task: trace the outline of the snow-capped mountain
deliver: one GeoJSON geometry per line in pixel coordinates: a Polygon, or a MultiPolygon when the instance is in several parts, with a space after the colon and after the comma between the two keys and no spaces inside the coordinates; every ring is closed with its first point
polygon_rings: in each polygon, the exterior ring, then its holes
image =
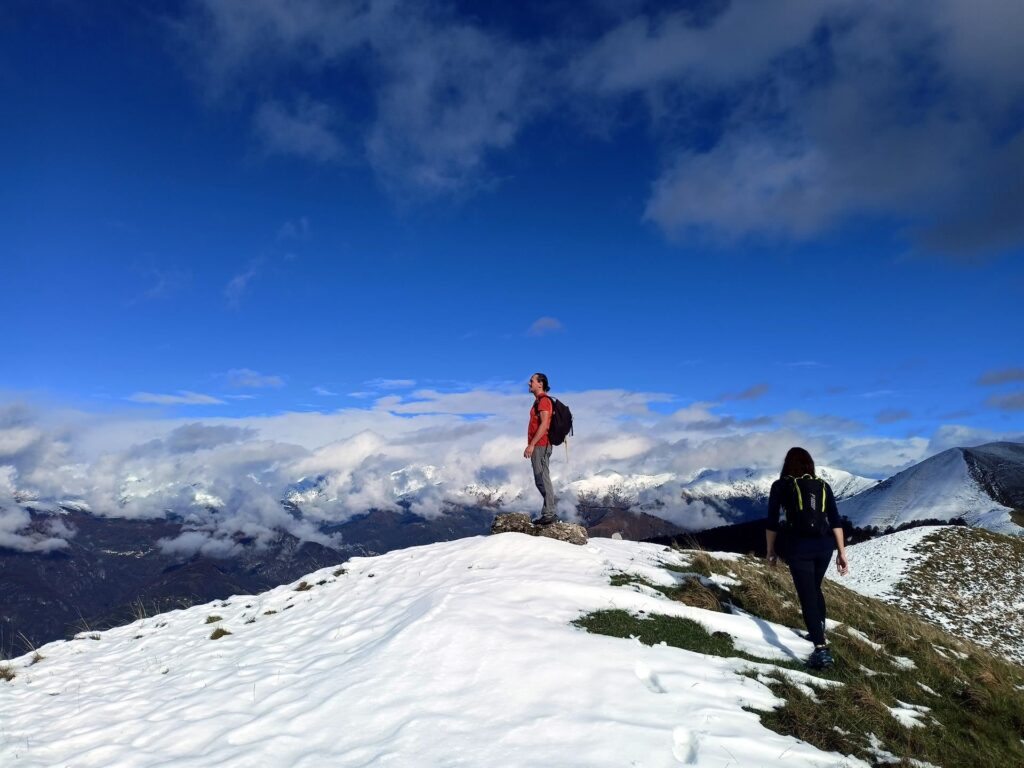
{"type": "MultiPolygon", "coordinates": [[[[766,501],[771,485],[778,477],[777,470],[746,468],[729,469],[702,469],[689,479],[682,479],[674,473],[624,475],[614,472],[605,472],[571,483],[570,488],[581,498],[614,497],[633,504],[643,505],[651,491],[677,486],[682,500],[718,501],[726,506],[731,502],[766,501]]],[[[873,486],[877,481],[832,468],[820,467],[817,473],[830,484],[838,498],[846,498],[873,486]]]]}
{"type": "MultiPolygon", "coordinates": [[[[729,523],[744,522],[765,516],[770,487],[779,476],[777,470],[749,469],[703,470],[681,488],[681,496],[684,502],[690,504],[698,503],[713,508],[729,523]]],[[[817,467],[818,475],[827,481],[838,499],[844,499],[874,486],[878,481],[828,467],[817,467]]]]}
{"type": "MultiPolygon", "coordinates": [[[[732,499],[759,499],[766,500],[772,484],[780,477],[776,470],[751,469],[703,470],[683,488],[691,498],[718,499],[725,501],[732,499]]],[[[876,480],[858,476],[841,470],[827,467],[817,467],[818,476],[827,481],[838,499],[846,498],[861,492],[877,484],[876,480]]]]}
{"type": "Polygon", "coordinates": [[[659,488],[675,480],[677,476],[673,473],[623,475],[615,471],[607,470],[570,483],[569,488],[581,502],[615,501],[625,505],[634,505],[640,503],[644,493],[652,489],[659,488]]]}
{"type": "Polygon", "coordinates": [[[882,529],[924,519],[947,520],[963,517],[970,525],[1010,534],[1024,535],[1024,443],[992,443],[974,448],[955,448],[944,451],[901,472],[856,496],[840,501],[840,512],[860,527],[874,526],[882,529]]]}

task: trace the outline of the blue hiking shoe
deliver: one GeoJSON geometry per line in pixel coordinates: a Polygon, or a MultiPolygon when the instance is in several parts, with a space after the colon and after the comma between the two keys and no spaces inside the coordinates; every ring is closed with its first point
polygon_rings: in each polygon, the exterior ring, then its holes
{"type": "Polygon", "coordinates": [[[826,646],[820,646],[815,648],[811,655],[807,659],[806,664],[809,668],[818,670],[831,668],[835,665],[835,661],[828,647],[826,646]]]}

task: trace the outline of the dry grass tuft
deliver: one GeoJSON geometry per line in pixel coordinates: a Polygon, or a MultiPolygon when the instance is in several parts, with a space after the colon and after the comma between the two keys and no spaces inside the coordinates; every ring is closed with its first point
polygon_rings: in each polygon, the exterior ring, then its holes
{"type": "Polygon", "coordinates": [[[222,627],[217,627],[211,634],[209,639],[214,640],[218,639],[227,635],[233,634],[228,630],[222,627]]]}
{"type": "Polygon", "coordinates": [[[705,550],[697,550],[692,554],[691,564],[692,570],[706,576],[712,575],[712,560],[705,550]]]}
{"type": "Polygon", "coordinates": [[[849,685],[849,695],[853,703],[862,710],[871,711],[881,714],[888,715],[888,710],[879,699],[871,685],[862,680],[861,682],[855,683],[849,685]]]}
{"type": "Polygon", "coordinates": [[[0,680],[9,682],[13,680],[16,675],[13,669],[8,665],[4,664],[0,664],[0,680]]]}
{"type": "Polygon", "coordinates": [[[697,578],[686,578],[671,592],[671,596],[675,600],[690,606],[716,612],[723,612],[722,604],[716,592],[704,584],[697,578]]]}

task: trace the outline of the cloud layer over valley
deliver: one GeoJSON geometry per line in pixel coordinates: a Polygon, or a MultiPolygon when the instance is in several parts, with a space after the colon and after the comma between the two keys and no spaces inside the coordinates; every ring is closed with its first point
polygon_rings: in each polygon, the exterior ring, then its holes
{"type": "MultiPolygon", "coordinates": [[[[397,509],[400,502],[421,516],[442,515],[448,505],[491,503],[533,512],[537,499],[528,464],[522,457],[530,396],[498,388],[452,392],[420,390],[408,395],[384,395],[365,408],[240,418],[174,419],[46,410],[15,402],[0,409],[0,545],[30,552],[61,548],[68,533],[55,516],[44,529],[32,528],[26,508],[53,509],[60,503],[79,503],[98,515],[134,518],[176,517],[195,531],[164,545],[169,551],[229,554],[238,534],[266,542],[285,530],[303,539],[329,543],[320,526],[340,523],[373,509],[397,509]]],[[[806,445],[821,464],[872,477],[884,477],[952,445],[1006,437],[960,427],[941,427],[930,439],[881,437],[856,424],[796,410],[747,420],[732,417],[723,403],[675,403],[670,395],[619,390],[592,390],[563,395],[573,408],[577,430],[569,451],[557,448],[551,464],[564,515],[572,515],[578,494],[593,494],[627,480],[637,501],[664,504],[657,514],[681,524],[714,524],[713,513],[679,504],[679,488],[702,469],[775,468],[791,445],[806,445]]]]}

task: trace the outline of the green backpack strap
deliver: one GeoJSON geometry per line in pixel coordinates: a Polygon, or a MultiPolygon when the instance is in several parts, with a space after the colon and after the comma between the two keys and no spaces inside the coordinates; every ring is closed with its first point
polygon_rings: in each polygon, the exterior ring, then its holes
{"type": "MultiPolygon", "coordinates": [[[[820,509],[823,513],[827,509],[826,505],[827,493],[827,486],[824,479],[817,478],[813,478],[809,475],[804,475],[801,477],[807,477],[813,479],[820,479],[822,485],[821,504],[820,509]]],[[[802,493],[798,482],[798,478],[793,477],[794,486],[796,491],[798,503],[798,509],[803,512],[803,506],[802,493]]]]}

